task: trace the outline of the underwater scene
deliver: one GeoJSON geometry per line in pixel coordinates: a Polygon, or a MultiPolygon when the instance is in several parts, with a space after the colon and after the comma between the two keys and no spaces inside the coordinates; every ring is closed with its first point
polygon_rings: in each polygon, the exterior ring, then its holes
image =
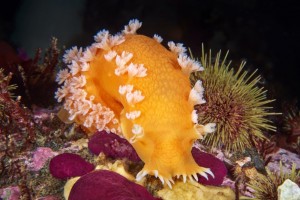
{"type": "Polygon", "coordinates": [[[103,1],[91,0],[12,0],[0,8],[0,200],[300,200],[300,114],[298,101],[300,97],[298,61],[299,32],[297,26],[300,9],[294,2],[268,1],[251,0],[247,1],[203,0],[128,1],[124,0],[103,1]]]}

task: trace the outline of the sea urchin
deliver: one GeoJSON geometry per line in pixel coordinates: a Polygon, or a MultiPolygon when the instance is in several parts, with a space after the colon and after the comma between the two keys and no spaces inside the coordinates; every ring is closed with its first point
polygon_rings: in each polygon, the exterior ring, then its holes
{"type": "Polygon", "coordinates": [[[205,69],[202,73],[193,73],[190,80],[194,83],[201,78],[205,90],[206,103],[195,106],[199,116],[199,123],[204,124],[208,122],[215,122],[217,125],[217,131],[211,134],[208,134],[202,142],[212,147],[222,146],[228,150],[242,150],[246,147],[251,146],[250,135],[260,139],[265,138],[262,132],[264,130],[275,130],[275,127],[271,125],[271,121],[266,118],[267,116],[277,114],[268,112],[271,107],[267,107],[266,105],[274,100],[266,99],[266,89],[257,87],[257,83],[259,82],[261,77],[256,75],[256,71],[255,71],[249,75],[244,69],[246,62],[242,61],[236,72],[230,66],[231,62],[226,60],[228,53],[228,51],[223,59],[221,59],[221,51],[218,52],[214,60],[212,59],[211,50],[207,56],[202,46],[202,55],[201,60],[202,64],[205,69]]]}
{"type": "Polygon", "coordinates": [[[279,199],[278,196],[278,187],[286,181],[284,180],[290,179],[288,180],[295,182],[293,183],[299,184],[300,176],[300,172],[296,170],[296,165],[294,162],[291,169],[289,172],[284,172],[283,169],[282,162],[280,162],[279,171],[277,172],[271,172],[271,171],[267,169],[267,175],[260,174],[258,173],[256,177],[250,180],[247,184],[253,191],[254,196],[253,200],[268,200],[279,199]]]}

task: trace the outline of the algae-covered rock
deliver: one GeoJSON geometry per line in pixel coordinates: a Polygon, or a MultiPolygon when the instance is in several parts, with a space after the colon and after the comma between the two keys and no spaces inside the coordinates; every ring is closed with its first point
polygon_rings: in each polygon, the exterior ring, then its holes
{"type": "Polygon", "coordinates": [[[235,199],[235,195],[233,191],[228,187],[224,187],[206,186],[199,184],[195,182],[189,182],[185,183],[181,182],[177,182],[173,185],[173,190],[168,187],[167,187],[157,192],[158,196],[164,200],[183,200],[181,199],[188,200],[233,200],[235,199]]]}
{"type": "Polygon", "coordinates": [[[298,185],[289,179],[286,179],[283,184],[278,187],[278,200],[299,200],[300,198],[300,189],[298,185]]]}

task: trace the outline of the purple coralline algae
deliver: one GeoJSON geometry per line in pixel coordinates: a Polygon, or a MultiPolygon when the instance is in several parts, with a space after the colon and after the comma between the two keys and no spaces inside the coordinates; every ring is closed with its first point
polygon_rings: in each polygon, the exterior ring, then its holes
{"type": "Polygon", "coordinates": [[[56,155],[57,155],[57,153],[52,151],[52,149],[47,147],[38,147],[35,152],[33,152],[32,162],[31,163],[29,167],[30,167],[30,170],[35,171],[39,171],[44,166],[47,161],[56,155]]]}
{"type": "Polygon", "coordinates": [[[99,200],[103,199],[108,200],[158,200],[155,198],[143,187],[139,185],[128,180],[122,176],[114,172],[106,170],[98,170],[87,174],[83,176],[76,182],[72,188],[70,193],[69,200],[83,200],[81,199],[90,200],[99,200]]]}
{"type": "Polygon", "coordinates": [[[128,158],[130,160],[135,162],[140,161],[141,161],[136,152],[132,146],[126,139],[122,138],[117,135],[112,133],[107,133],[106,131],[102,131],[94,134],[90,139],[88,145],[89,150],[94,154],[98,155],[102,152],[103,153],[108,157],[116,159],[128,158]]]}
{"type": "Polygon", "coordinates": [[[224,162],[217,158],[213,155],[203,152],[202,152],[198,149],[194,147],[193,149],[192,147],[192,153],[193,157],[198,165],[205,167],[210,168],[212,172],[213,172],[215,177],[214,178],[210,177],[208,180],[203,177],[198,175],[198,182],[205,185],[212,185],[217,186],[221,185],[224,179],[224,178],[227,174],[227,169],[224,163],[224,162]]]}
{"type": "Polygon", "coordinates": [[[53,177],[61,179],[65,179],[78,176],[81,176],[95,169],[94,165],[86,161],[80,156],[76,154],[68,153],[64,153],[59,155],[58,155],[51,159],[49,167],[51,173],[53,177]]]}
{"type": "Polygon", "coordinates": [[[8,187],[6,188],[0,189],[0,199],[7,200],[16,200],[20,199],[21,193],[20,188],[17,186],[10,186],[12,187],[8,187]]]}

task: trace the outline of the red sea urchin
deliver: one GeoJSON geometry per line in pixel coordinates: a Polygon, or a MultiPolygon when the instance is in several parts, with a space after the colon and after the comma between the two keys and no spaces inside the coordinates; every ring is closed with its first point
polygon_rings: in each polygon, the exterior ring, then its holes
{"type": "Polygon", "coordinates": [[[272,107],[268,107],[267,104],[273,101],[266,98],[266,89],[257,87],[257,83],[260,81],[260,76],[255,76],[256,71],[249,75],[248,75],[247,71],[243,71],[246,62],[242,61],[236,73],[230,66],[231,62],[227,62],[226,60],[228,52],[221,61],[221,51],[219,51],[213,61],[210,50],[208,56],[205,52],[203,47],[201,61],[205,69],[201,74],[197,72],[191,75],[191,79],[193,83],[200,79],[203,81],[203,85],[205,89],[206,99],[206,103],[196,106],[198,114],[199,123],[214,122],[217,124],[217,131],[211,134],[208,134],[202,142],[212,147],[223,146],[228,150],[242,150],[246,147],[251,147],[250,136],[251,134],[255,138],[261,139],[265,138],[262,130],[269,130],[274,131],[275,127],[271,125],[271,122],[265,117],[276,114],[267,111],[272,107]]]}

